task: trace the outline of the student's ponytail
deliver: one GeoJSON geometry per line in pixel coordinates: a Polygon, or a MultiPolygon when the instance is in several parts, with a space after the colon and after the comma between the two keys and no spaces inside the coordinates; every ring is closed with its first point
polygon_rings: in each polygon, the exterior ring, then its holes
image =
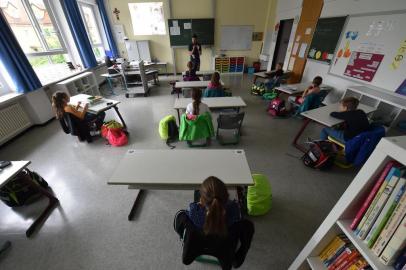
{"type": "Polygon", "coordinates": [[[200,89],[196,88],[195,87],[192,91],[193,107],[193,115],[199,115],[199,106],[201,102],[202,92],[200,89]]]}
{"type": "Polygon", "coordinates": [[[225,185],[221,180],[216,177],[212,176],[204,181],[200,188],[201,202],[206,208],[206,213],[205,222],[203,226],[203,232],[207,235],[216,235],[225,236],[227,232],[226,213],[225,206],[227,203],[229,195],[225,185]]]}
{"type": "Polygon", "coordinates": [[[52,97],[52,106],[56,115],[56,118],[59,119],[63,118],[64,111],[65,101],[68,97],[68,95],[64,92],[56,92],[52,97]]]}

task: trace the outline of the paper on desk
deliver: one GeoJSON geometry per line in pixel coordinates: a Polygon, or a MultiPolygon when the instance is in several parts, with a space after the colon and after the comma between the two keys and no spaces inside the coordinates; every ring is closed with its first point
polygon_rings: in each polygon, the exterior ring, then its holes
{"type": "Polygon", "coordinates": [[[298,56],[298,57],[303,58],[304,58],[307,47],[307,43],[302,43],[300,49],[298,56]]]}
{"type": "Polygon", "coordinates": [[[191,29],[192,28],[191,23],[184,23],[184,29],[191,29]]]}
{"type": "Polygon", "coordinates": [[[180,27],[170,27],[170,35],[180,35],[180,27]]]}

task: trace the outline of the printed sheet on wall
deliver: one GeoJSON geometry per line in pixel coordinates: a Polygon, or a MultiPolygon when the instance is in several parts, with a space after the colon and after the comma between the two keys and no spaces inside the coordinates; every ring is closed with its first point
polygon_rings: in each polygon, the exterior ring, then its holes
{"type": "Polygon", "coordinates": [[[350,16],[342,34],[332,62],[330,68],[330,73],[336,75],[362,83],[368,84],[401,94],[406,95],[405,85],[406,73],[406,32],[406,10],[401,13],[377,15],[350,16]]]}

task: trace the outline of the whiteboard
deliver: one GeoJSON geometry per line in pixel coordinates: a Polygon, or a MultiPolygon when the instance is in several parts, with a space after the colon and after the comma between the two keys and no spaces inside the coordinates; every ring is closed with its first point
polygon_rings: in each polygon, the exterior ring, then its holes
{"type": "Polygon", "coordinates": [[[125,44],[127,51],[128,60],[131,62],[132,61],[140,61],[142,60],[147,61],[151,61],[151,58],[149,46],[149,41],[147,40],[142,40],[138,41],[132,40],[125,40],[125,44]]]}
{"type": "Polygon", "coordinates": [[[406,11],[400,11],[392,14],[373,14],[354,16],[349,16],[340,38],[332,63],[330,67],[329,73],[361,83],[383,88],[394,93],[406,78],[406,11]]]}
{"type": "Polygon", "coordinates": [[[252,36],[254,28],[253,26],[247,26],[221,26],[220,34],[221,44],[221,50],[250,50],[252,43],[252,36]]]}

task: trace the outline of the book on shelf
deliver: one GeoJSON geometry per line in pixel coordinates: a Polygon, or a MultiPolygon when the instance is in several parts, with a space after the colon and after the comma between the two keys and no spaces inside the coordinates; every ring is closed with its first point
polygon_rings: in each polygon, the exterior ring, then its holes
{"type": "Polygon", "coordinates": [[[354,252],[356,252],[356,251],[355,247],[351,244],[349,245],[348,245],[334,261],[328,266],[328,270],[333,270],[345,260],[354,252]]]}
{"type": "Polygon", "coordinates": [[[396,260],[394,265],[394,269],[397,270],[402,270],[402,268],[406,266],[406,248],[403,249],[403,250],[396,260]]]}
{"type": "Polygon", "coordinates": [[[338,265],[337,266],[334,270],[341,270],[346,269],[357,260],[360,256],[359,252],[356,249],[356,251],[350,254],[350,256],[349,256],[338,265]]]}
{"type": "Polygon", "coordinates": [[[385,265],[389,265],[393,264],[397,257],[402,251],[404,248],[406,244],[406,216],[405,216],[390,240],[379,258],[385,265]]]}
{"type": "Polygon", "coordinates": [[[337,258],[345,249],[348,244],[348,242],[344,242],[346,243],[339,245],[336,249],[327,259],[323,261],[323,264],[327,267],[333,263],[337,258]]]}
{"type": "Polygon", "coordinates": [[[386,224],[379,235],[375,243],[372,248],[372,250],[375,254],[376,256],[380,256],[383,250],[386,246],[389,241],[397,228],[401,222],[406,213],[406,191],[402,196],[399,202],[395,208],[395,209],[389,218],[386,224]]]}
{"type": "Polygon", "coordinates": [[[395,161],[389,161],[385,166],[384,168],[380,174],[371,191],[361,207],[358,211],[350,226],[351,230],[355,230],[360,222],[371,203],[375,197],[375,196],[379,190],[382,184],[385,180],[392,167],[399,164],[395,161]]]}
{"type": "Polygon", "coordinates": [[[395,187],[392,193],[387,201],[385,205],[375,222],[364,241],[370,249],[372,247],[379,235],[383,228],[386,224],[390,216],[399,202],[406,188],[406,178],[402,177],[398,182],[395,187]]]}
{"type": "Polygon", "coordinates": [[[355,260],[353,264],[352,264],[346,269],[349,270],[361,270],[366,269],[369,265],[367,261],[362,257],[359,257],[359,258],[355,260]]]}
{"type": "Polygon", "coordinates": [[[384,182],[381,186],[378,192],[372,202],[366,213],[359,224],[355,232],[355,233],[360,239],[364,239],[374,221],[382,208],[388,197],[388,193],[390,194],[393,188],[398,180],[400,176],[400,169],[393,167],[388,174],[384,182]]]}
{"type": "Polygon", "coordinates": [[[348,240],[348,238],[344,235],[346,234],[341,234],[336,236],[335,236],[333,240],[325,247],[321,253],[320,252],[319,258],[323,261],[329,258],[340,245],[345,244],[348,240]]]}

